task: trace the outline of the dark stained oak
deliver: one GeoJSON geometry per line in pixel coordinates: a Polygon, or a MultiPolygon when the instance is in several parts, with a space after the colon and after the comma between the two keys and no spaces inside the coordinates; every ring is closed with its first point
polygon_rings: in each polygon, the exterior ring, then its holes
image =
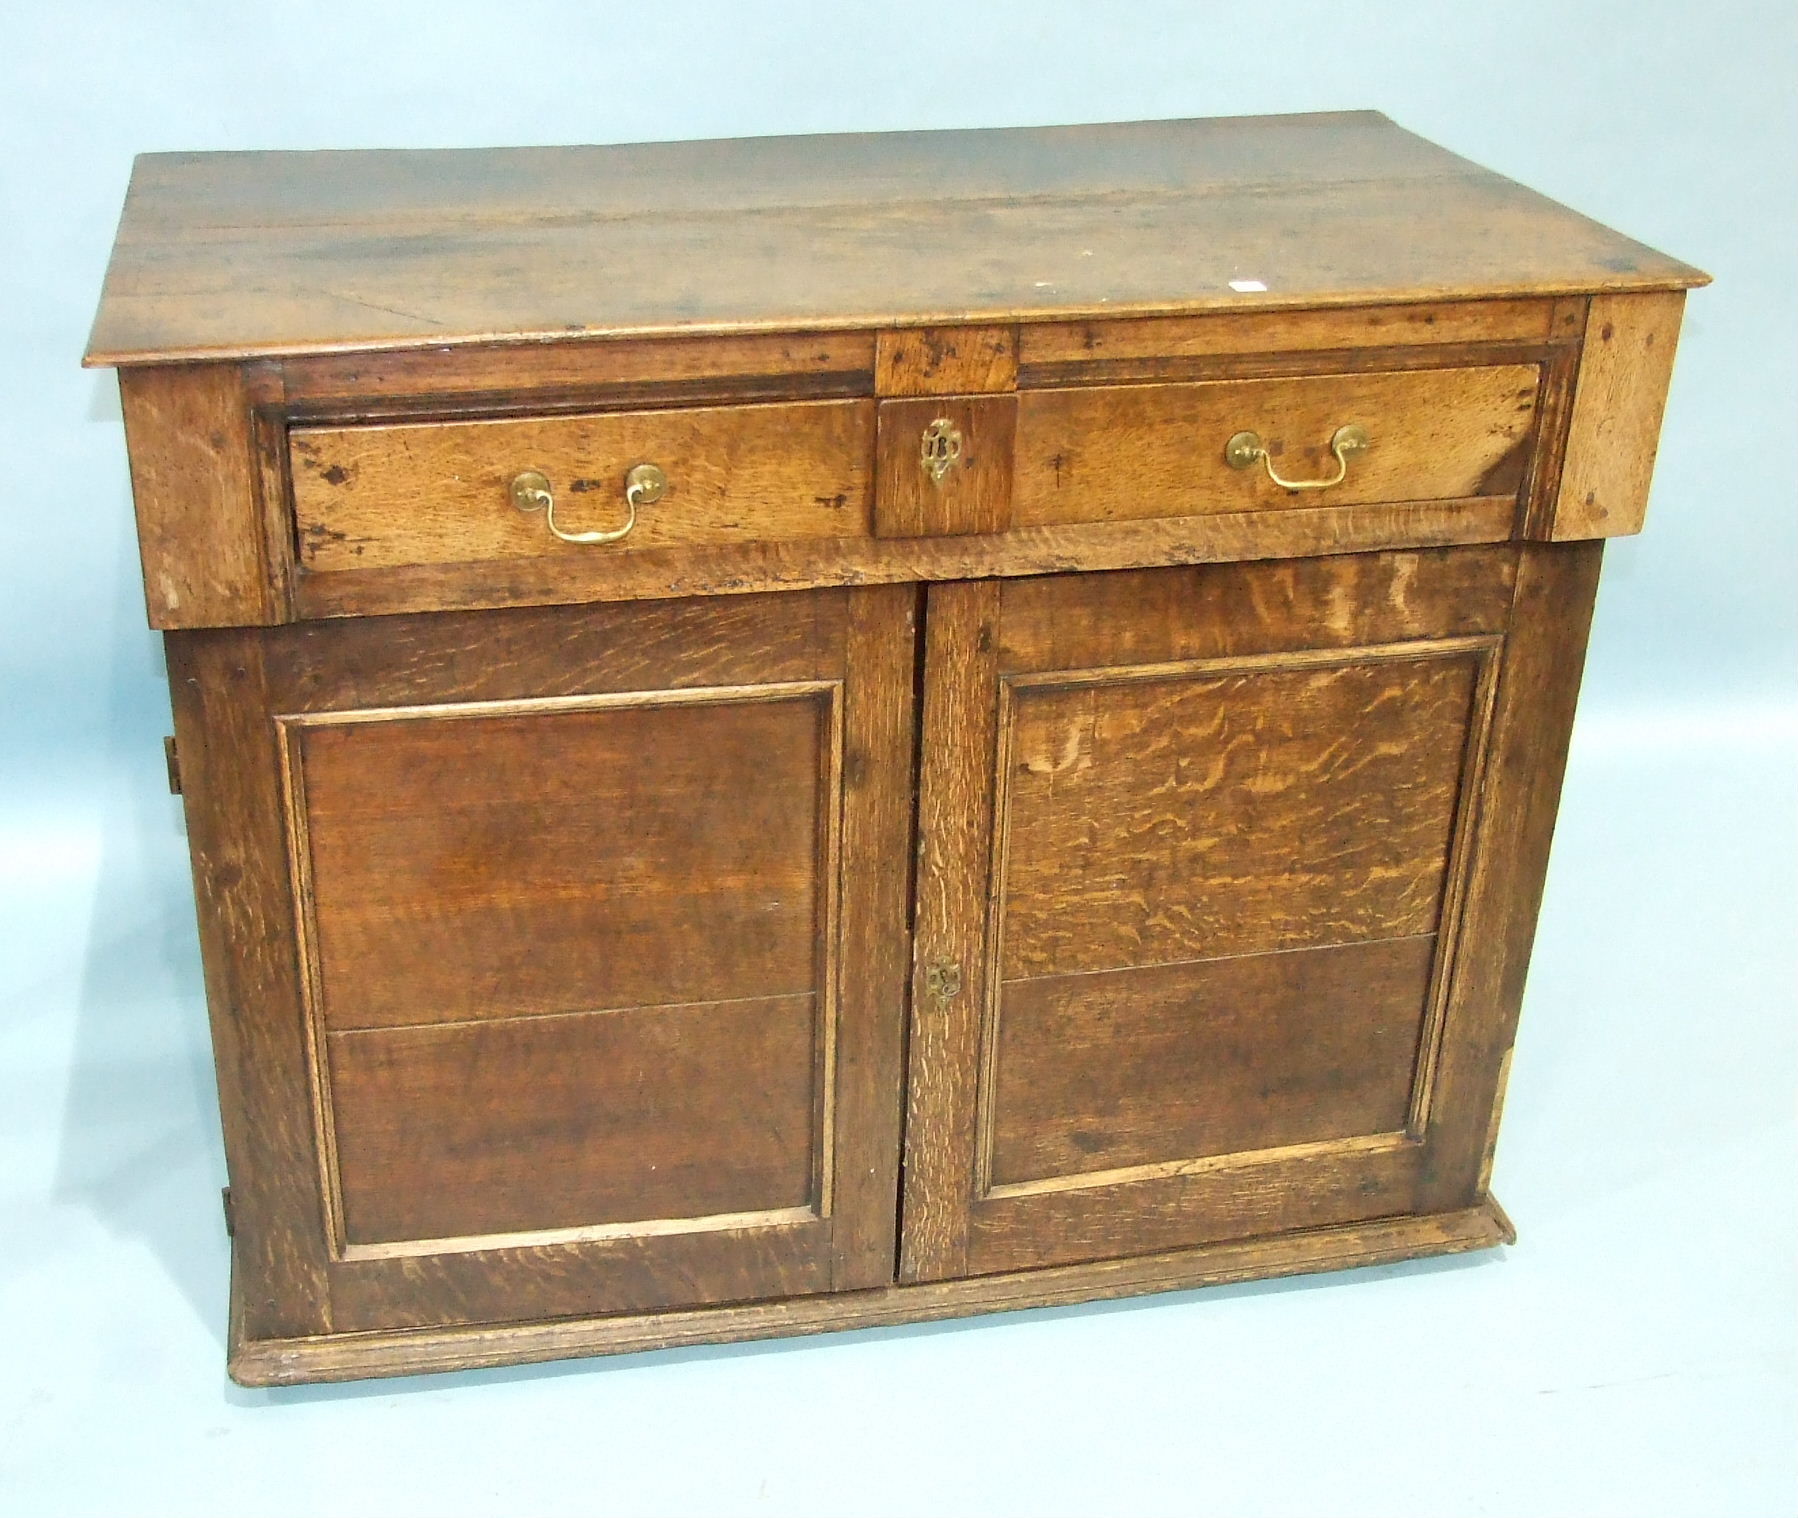
{"type": "Polygon", "coordinates": [[[249,1341],[233,1336],[232,1378],[247,1386],[274,1386],[445,1371],[881,1326],[1033,1307],[1063,1305],[1203,1286],[1387,1264],[1428,1255],[1452,1255],[1515,1242],[1515,1230],[1497,1203],[1488,1197],[1479,1206],[1452,1213],[1385,1219],[1129,1258],[721,1308],[416,1329],[345,1337],[309,1336],[249,1341]]]}
{"type": "Polygon", "coordinates": [[[346,1240],[350,1247],[650,1222],[667,1228],[718,1215],[815,1208],[813,1071],[816,1001],[808,994],[694,1006],[660,1006],[330,1034],[328,1056],[346,1240]]]}
{"type": "Polygon", "coordinates": [[[1435,949],[1433,936],[1423,936],[1007,982],[997,1007],[990,1176],[995,1186],[1404,1130],[1435,949]]]}
{"type": "Polygon", "coordinates": [[[726,689],[713,698],[580,708],[548,703],[497,716],[478,703],[413,718],[399,711],[300,725],[290,730],[301,835],[295,845],[307,850],[324,1019],[335,1030],[810,993],[817,983],[816,938],[824,919],[834,723],[829,691],[757,700],[752,688],[726,689]]]}
{"type": "Polygon", "coordinates": [[[421,151],[147,155],[137,160],[87,360],[98,364],[670,332],[734,332],[1025,320],[1689,286],[1702,275],[1406,132],[1376,112],[1212,120],[592,147],[421,151]]]}
{"type": "Polygon", "coordinates": [[[1364,112],[1301,116],[573,148],[145,155],[136,164],[86,362],[118,365],[148,612],[166,644],[234,1221],[229,1372],[252,1386],[459,1368],[944,1317],[1486,1248],[1514,1236],[1487,1188],[1605,536],[1640,530],[1686,292],[1707,277],[1364,112]],[[544,473],[564,531],[618,528],[634,465],[659,465],[668,489],[613,543],[565,542],[510,496],[516,473],[544,473]],[[1352,421],[1371,438],[1340,479],[1306,491],[1228,465],[1227,439],[1252,429],[1288,480],[1332,475],[1331,434],[1352,421]],[[924,467],[931,428],[955,434],[946,472],[924,467]]]}

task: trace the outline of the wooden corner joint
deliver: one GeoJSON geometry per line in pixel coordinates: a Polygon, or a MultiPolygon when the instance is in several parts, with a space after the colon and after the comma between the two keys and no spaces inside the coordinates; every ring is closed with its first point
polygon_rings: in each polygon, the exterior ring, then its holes
{"type": "Polygon", "coordinates": [[[1643,526],[1657,443],[1686,294],[1684,290],[1598,295],[1590,301],[1559,490],[1542,536],[1555,541],[1623,536],[1639,532],[1643,526]]]}

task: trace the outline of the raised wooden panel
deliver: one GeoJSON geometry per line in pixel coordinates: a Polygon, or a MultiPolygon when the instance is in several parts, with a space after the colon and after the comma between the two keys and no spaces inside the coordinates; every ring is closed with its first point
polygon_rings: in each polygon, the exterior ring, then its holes
{"type": "Polygon", "coordinates": [[[982,1273],[1146,1254],[1226,1240],[1239,1240],[1415,1213],[1429,1158],[1425,1144],[1401,1135],[1249,1152],[1141,1172],[1125,1170],[1116,1179],[1090,1185],[1057,1185],[989,1197],[974,1208],[969,1231],[967,1270],[982,1273]]]}
{"type": "Polygon", "coordinates": [[[1478,646],[1397,646],[1318,657],[1285,656],[1246,668],[1124,669],[1009,687],[1012,721],[1001,756],[1005,804],[1002,962],[1007,980],[1414,935],[1433,931],[1438,916],[1480,665],[1478,646]]]}
{"type": "Polygon", "coordinates": [[[873,401],[835,401],[614,412],[579,416],[298,428],[289,435],[300,565],[314,572],[574,554],[614,556],[671,547],[865,537],[869,526],[873,401]],[[669,481],[661,500],[639,506],[634,528],[615,544],[568,544],[553,537],[541,512],[521,512],[511,500],[509,481],[526,469],[544,473],[555,493],[558,526],[567,533],[614,530],[626,523],[624,475],[639,462],[659,465],[669,481]]]}
{"type": "Polygon", "coordinates": [[[1360,944],[1035,979],[1004,985],[998,1012],[987,1170],[989,1193],[1024,1183],[1403,1130],[1406,1125],[1435,947],[1433,935],[1360,944]]]}
{"type": "Polygon", "coordinates": [[[1502,366],[1028,391],[1020,394],[1012,522],[1018,526],[1077,521],[1105,521],[1385,501],[1439,500],[1516,494],[1525,478],[1541,376],[1535,365],[1502,366]],[[1337,429],[1351,422],[1366,428],[1372,446],[1352,459],[1342,481],[1323,492],[1286,490],[1273,482],[1261,464],[1239,471],[1226,463],[1225,444],[1238,431],[1258,432],[1281,476],[1302,481],[1328,479],[1337,468],[1329,443],[1337,429]]]}
{"type": "Polygon", "coordinates": [[[466,1247],[486,1236],[562,1231],[661,1232],[792,1220],[767,1213],[811,1214],[816,1205],[815,996],[802,995],[693,1006],[669,1006],[331,1034],[329,1064],[346,1245],[353,1257],[358,1247],[426,1240],[466,1247]]]}
{"type": "Polygon", "coordinates": [[[548,699],[516,711],[461,705],[415,715],[346,713],[290,725],[299,847],[307,850],[324,1024],[335,1030],[805,993],[815,988],[830,833],[826,800],[834,792],[835,728],[831,690],[773,688],[764,699],[727,690],[690,696],[548,699]]]}
{"type": "Polygon", "coordinates": [[[811,682],[840,678],[854,595],[841,590],[799,595],[743,595],[715,599],[670,599],[643,605],[619,604],[331,620],[305,625],[279,643],[282,657],[270,672],[277,711],[318,715],[350,709],[418,706],[811,682]]]}

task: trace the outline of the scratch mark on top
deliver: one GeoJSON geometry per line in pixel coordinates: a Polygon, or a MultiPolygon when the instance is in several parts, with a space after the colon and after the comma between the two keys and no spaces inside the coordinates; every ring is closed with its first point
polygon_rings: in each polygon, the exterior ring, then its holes
{"type": "Polygon", "coordinates": [[[337,290],[314,288],[308,292],[401,318],[435,328],[443,329],[447,323],[419,313],[389,306],[337,290]]]}

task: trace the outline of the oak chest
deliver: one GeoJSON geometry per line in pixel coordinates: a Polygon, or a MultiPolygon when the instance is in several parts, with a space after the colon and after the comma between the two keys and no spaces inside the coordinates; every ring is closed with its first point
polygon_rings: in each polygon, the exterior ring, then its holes
{"type": "Polygon", "coordinates": [[[150,618],[165,634],[229,1166],[234,1245],[231,1374],[262,1384],[467,1366],[975,1312],[1479,1248],[1510,1236],[1486,1183],[1604,538],[1639,529],[1685,291],[1703,276],[1366,114],[545,150],[154,155],[138,161],[87,362],[119,366],[150,618]]]}

